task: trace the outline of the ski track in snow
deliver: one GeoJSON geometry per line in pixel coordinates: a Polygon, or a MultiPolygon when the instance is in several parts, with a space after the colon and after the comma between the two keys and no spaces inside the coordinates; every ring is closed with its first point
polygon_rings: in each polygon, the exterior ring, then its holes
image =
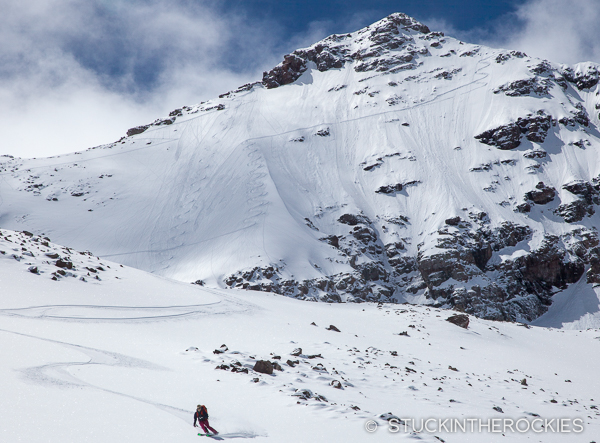
{"type": "Polygon", "coordinates": [[[195,305],[167,306],[117,306],[95,305],[47,305],[18,308],[0,309],[0,315],[33,318],[43,320],[55,320],[89,322],[105,321],[128,322],[143,322],[181,319],[212,315],[227,315],[235,313],[247,313],[261,309],[250,302],[245,301],[208,289],[203,288],[204,291],[223,297],[221,301],[210,303],[195,305]],[[104,313],[103,317],[98,313],[104,313]],[[74,313],[68,315],[69,311],[74,313]]]}
{"type": "MultiPolygon", "coordinates": [[[[13,307],[0,310],[0,314],[12,326],[0,329],[0,344],[7,346],[17,336],[47,344],[42,346],[25,342],[25,349],[43,351],[47,357],[34,356],[26,364],[11,364],[10,354],[4,366],[18,372],[20,381],[43,388],[35,393],[45,397],[49,403],[59,405],[67,398],[76,398],[80,389],[109,395],[101,398],[104,405],[115,404],[125,413],[131,402],[152,407],[169,430],[195,439],[196,430],[190,430],[192,411],[178,406],[203,401],[215,411],[215,427],[224,432],[215,439],[268,438],[281,442],[282,430],[293,424],[286,420],[301,420],[299,426],[335,433],[337,426],[346,426],[355,441],[364,441],[363,422],[372,418],[385,427],[381,414],[389,411],[405,414],[448,414],[449,406],[457,416],[488,415],[499,405],[511,416],[538,414],[553,417],[560,412],[584,416],[593,434],[598,416],[590,405],[597,396],[594,386],[581,390],[592,374],[581,368],[572,368],[553,351],[579,336],[593,346],[594,331],[561,331],[530,328],[472,318],[468,331],[445,322],[446,310],[396,305],[331,305],[298,301],[270,294],[198,288],[163,279],[161,291],[170,294],[172,304],[153,306],[144,305],[145,279],[157,283],[155,275],[116,266],[121,279],[113,281],[106,277],[97,284],[112,289],[117,300],[128,306],[94,304],[48,304],[18,307],[39,296],[40,281],[49,286],[43,299],[58,300],[89,286],[81,282],[41,280],[12,259],[3,262],[10,272],[0,276],[7,289],[5,302],[13,307]],[[265,358],[280,362],[284,369],[268,376],[252,370],[257,360],[265,358]],[[263,421],[260,410],[274,405],[281,409],[280,423],[263,421]],[[210,298],[203,304],[176,303],[189,292],[210,298]],[[239,398],[244,412],[236,411],[233,419],[222,412],[239,398]],[[246,422],[247,409],[256,403],[259,417],[246,422]],[[53,346],[60,346],[79,354],[61,358],[53,346]],[[544,349],[553,350],[547,356],[549,369],[538,365],[544,349]],[[225,341],[232,349],[216,354],[212,349],[225,341]],[[127,292],[134,277],[140,294],[127,292]],[[223,365],[247,369],[247,373],[221,369],[223,365]],[[326,324],[335,323],[342,332],[327,331],[326,324]],[[296,346],[306,349],[301,355],[288,354],[296,346]],[[310,398],[297,397],[305,389],[314,392],[310,398]],[[16,278],[12,286],[8,277],[20,272],[23,278],[16,278]],[[333,389],[333,380],[342,381],[343,389],[333,389]],[[524,376],[530,385],[526,386],[519,383],[524,376]],[[285,361],[298,359],[294,367],[285,361]],[[52,393],[57,389],[65,390],[59,395],[52,393]],[[403,328],[411,333],[398,334],[403,328]],[[77,339],[85,330],[86,338],[77,339]],[[327,397],[322,402],[317,394],[327,397]]],[[[434,436],[417,432],[403,438],[431,442],[439,441],[434,436]]],[[[568,356],[586,355],[588,348],[562,350],[568,356]]],[[[288,439],[302,442],[303,433],[288,439]]],[[[22,385],[16,384],[15,393],[25,392],[22,385]]],[[[27,235],[12,233],[17,241],[27,235]]]]}
{"type": "MultiPolygon", "coordinates": [[[[63,305],[53,305],[6,309],[0,309],[0,315],[29,318],[39,320],[49,320],[91,322],[104,322],[108,321],[133,322],[171,321],[209,315],[230,315],[236,313],[245,313],[262,309],[256,305],[209,289],[204,290],[222,297],[221,301],[199,305],[154,307],[134,306],[63,305]],[[114,312],[113,316],[98,316],[97,312],[108,312],[114,312]],[[155,315],[142,315],[142,313],[155,313],[155,315]],[[72,310],[73,315],[66,315],[72,310]],[[134,312],[139,314],[134,317],[134,312]]],[[[1,333],[16,335],[61,346],[83,354],[90,360],[53,363],[18,369],[24,379],[31,383],[58,388],[78,388],[91,389],[119,396],[147,404],[178,418],[190,426],[190,419],[194,411],[172,406],[86,382],[70,373],[68,368],[98,366],[127,368],[133,370],[169,371],[171,370],[148,361],[118,353],[4,329],[0,329],[1,333]]],[[[217,440],[247,438],[254,438],[262,435],[249,431],[225,433],[212,438],[217,440]]]]}
{"type": "Polygon", "coordinates": [[[125,397],[154,406],[189,423],[189,416],[194,412],[158,403],[124,393],[115,391],[85,382],[68,372],[68,368],[76,366],[82,366],[97,365],[113,367],[124,367],[134,369],[143,369],[164,371],[168,369],[140,359],[121,354],[88,347],[76,344],[59,341],[4,329],[0,329],[1,332],[22,336],[55,344],[80,352],[90,359],[86,362],[62,362],[21,369],[22,376],[29,381],[35,383],[50,386],[67,388],[74,387],[95,389],[105,392],[125,397]]]}
{"type": "MultiPolygon", "coordinates": [[[[0,329],[0,332],[22,336],[59,345],[81,353],[90,359],[86,362],[65,362],[55,363],[20,369],[23,378],[29,382],[45,386],[60,388],[79,388],[92,389],[122,397],[150,405],[181,420],[190,426],[190,417],[194,415],[194,411],[160,403],[136,396],[95,385],[84,381],[70,373],[68,369],[74,367],[83,367],[95,365],[111,367],[123,367],[133,370],[169,371],[169,369],[157,365],[150,362],[118,353],[92,348],[76,344],[59,341],[8,330],[0,329]]],[[[243,438],[254,438],[261,435],[251,432],[224,433],[212,438],[217,440],[243,438]]]]}

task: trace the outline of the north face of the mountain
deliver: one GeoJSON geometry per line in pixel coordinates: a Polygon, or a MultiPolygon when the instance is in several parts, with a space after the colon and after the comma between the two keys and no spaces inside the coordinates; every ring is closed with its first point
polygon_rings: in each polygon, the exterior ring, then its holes
{"type": "Polygon", "coordinates": [[[532,57],[516,50],[499,50],[462,42],[430,29],[404,14],[395,14],[351,34],[333,35],[309,47],[292,52],[258,81],[194,106],[185,106],[150,124],[130,129],[122,140],[82,152],[47,159],[27,160],[4,157],[0,167],[0,227],[48,235],[56,241],[172,278],[214,286],[262,290],[309,300],[340,301],[405,301],[445,306],[493,319],[532,320],[543,314],[557,297],[574,297],[568,316],[597,309],[600,280],[600,242],[598,236],[600,193],[600,110],[599,65],[587,62],[568,67],[532,57]]]}

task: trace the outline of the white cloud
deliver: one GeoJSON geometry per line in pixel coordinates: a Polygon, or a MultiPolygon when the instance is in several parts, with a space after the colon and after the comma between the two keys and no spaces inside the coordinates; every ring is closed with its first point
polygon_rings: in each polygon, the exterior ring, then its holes
{"type": "Polygon", "coordinates": [[[600,0],[529,0],[520,5],[515,12],[502,15],[488,28],[477,27],[469,30],[458,30],[442,18],[431,18],[423,21],[433,30],[440,30],[449,35],[471,43],[478,43],[493,47],[520,50],[532,56],[547,59],[554,62],[571,64],[584,61],[600,62],[600,0]]]}
{"type": "Polygon", "coordinates": [[[78,150],[119,139],[129,127],[152,121],[177,107],[210,98],[247,82],[260,79],[261,70],[277,63],[276,50],[279,39],[267,39],[265,29],[273,30],[277,27],[266,23],[247,23],[239,16],[229,14],[225,16],[201,3],[183,1],[67,0],[30,0],[23,2],[0,0],[0,130],[1,138],[0,153],[28,157],[51,155],[78,150]]]}
{"type": "Polygon", "coordinates": [[[519,49],[531,55],[562,63],[575,63],[585,61],[600,62],[600,2],[596,0],[532,0],[519,7],[516,14],[523,26],[515,32],[504,33],[501,37],[507,47],[519,49]]]}

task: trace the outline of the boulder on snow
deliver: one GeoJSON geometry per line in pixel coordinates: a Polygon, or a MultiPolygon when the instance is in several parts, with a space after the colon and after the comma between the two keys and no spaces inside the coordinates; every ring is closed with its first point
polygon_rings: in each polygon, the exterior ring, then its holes
{"type": "Polygon", "coordinates": [[[394,420],[398,423],[403,423],[403,421],[397,416],[390,412],[388,412],[383,414],[382,414],[378,417],[380,418],[387,421],[394,420]]]}
{"type": "Polygon", "coordinates": [[[341,332],[336,326],[332,325],[331,325],[327,328],[326,329],[328,330],[337,332],[341,332]]]}
{"type": "Polygon", "coordinates": [[[298,389],[292,396],[298,397],[299,399],[308,400],[308,399],[313,398],[313,393],[311,390],[307,389],[298,389]]]}
{"type": "Polygon", "coordinates": [[[293,356],[298,356],[302,354],[302,348],[298,348],[294,349],[295,350],[291,352],[292,357],[293,356]]]}
{"type": "Polygon", "coordinates": [[[69,261],[60,259],[58,259],[55,264],[57,267],[62,268],[72,269],[73,267],[73,263],[69,261]]]}
{"type": "Polygon", "coordinates": [[[354,226],[360,223],[365,224],[369,223],[369,220],[364,216],[362,215],[346,214],[341,215],[338,220],[341,223],[351,225],[349,226],[354,226]]]}
{"type": "Polygon", "coordinates": [[[515,212],[524,213],[529,213],[531,210],[531,204],[530,204],[526,202],[521,204],[520,204],[515,207],[515,212]]]}
{"type": "Polygon", "coordinates": [[[445,320],[451,323],[466,329],[468,329],[469,321],[469,319],[468,315],[462,314],[458,314],[449,317],[445,320]]]}
{"type": "Polygon", "coordinates": [[[331,386],[337,389],[343,389],[342,386],[341,382],[337,380],[334,380],[330,382],[331,386]]]}
{"type": "Polygon", "coordinates": [[[312,367],[313,370],[319,372],[323,373],[324,372],[328,372],[326,368],[322,363],[318,363],[316,366],[312,367]]]}
{"type": "Polygon", "coordinates": [[[525,194],[526,198],[532,201],[537,204],[546,204],[553,200],[556,194],[555,189],[547,186],[542,182],[538,182],[535,190],[530,191],[525,194]]]}
{"type": "Polygon", "coordinates": [[[393,184],[381,186],[375,191],[376,193],[391,194],[393,193],[402,191],[403,187],[404,186],[400,183],[395,183],[397,184],[393,184]]]}
{"type": "Polygon", "coordinates": [[[274,367],[272,363],[269,361],[264,360],[260,360],[255,363],[253,370],[256,372],[267,374],[269,375],[273,374],[274,367]]]}
{"type": "Polygon", "coordinates": [[[224,343],[220,348],[213,351],[213,354],[220,354],[225,352],[228,351],[228,348],[224,343]]]}

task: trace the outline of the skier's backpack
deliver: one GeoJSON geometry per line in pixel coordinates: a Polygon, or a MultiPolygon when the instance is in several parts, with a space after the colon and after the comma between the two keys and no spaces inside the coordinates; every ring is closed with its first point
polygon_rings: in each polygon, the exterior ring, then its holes
{"type": "Polygon", "coordinates": [[[205,406],[201,406],[199,413],[199,418],[202,420],[208,419],[208,416],[207,409],[205,406]]]}

